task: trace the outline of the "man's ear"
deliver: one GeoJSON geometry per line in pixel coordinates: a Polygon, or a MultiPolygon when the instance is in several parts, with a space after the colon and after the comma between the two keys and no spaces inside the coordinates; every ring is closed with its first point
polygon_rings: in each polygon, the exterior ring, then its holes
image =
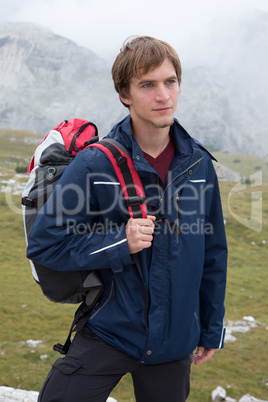
{"type": "Polygon", "coordinates": [[[132,102],[131,101],[129,94],[128,94],[125,90],[121,92],[119,96],[120,96],[120,99],[122,103],[128,107],[130,106],[132,102]]]}

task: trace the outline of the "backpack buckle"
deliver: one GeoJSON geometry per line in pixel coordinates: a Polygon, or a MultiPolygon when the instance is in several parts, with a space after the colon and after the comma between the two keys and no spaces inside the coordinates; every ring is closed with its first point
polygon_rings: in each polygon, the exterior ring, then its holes
{"type": "Polygon", "coordinates": [[[145,202],[145,198],[140,196],[134,196],[132,197],[128,197],[130,198],[126,199],[126,204],[128,207],[132,207],[137,206],[145,202]]]}
{"type": "Polygon", "coordinates": [[[122,155],[121,155],[115,160],[117,161],[117,165],[119,166],[127,163],[127,158],[122,155]]]}
{"type": "Polygon", "coordinates": [[[35,205],[35,201],[27,197],[22,197],[21,202],[21,204],[27,207],[29,207],[33,208],[35,205]]]}
{"type": "Polygon", "coordinates": [[[62,344],[58,343],[53,346],[53,350],[60,353],[60,354],[65,355],[67,352],[62,344]]]}

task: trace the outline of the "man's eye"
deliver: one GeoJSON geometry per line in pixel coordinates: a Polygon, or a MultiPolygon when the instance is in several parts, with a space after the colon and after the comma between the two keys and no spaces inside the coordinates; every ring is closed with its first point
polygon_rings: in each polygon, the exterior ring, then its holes
{"type": "Polygon", "coordinates": [[[147,83],[143,85],[143,88],[151,88],[152,87],[152,83],[147,83]]]}
{"type": "Polygon", "coordinates": [[[170,79],[172,80],[168,80],[167,83],[167,84],[171,85],[176,83],[176,80],[174,79],[170,79]]]}

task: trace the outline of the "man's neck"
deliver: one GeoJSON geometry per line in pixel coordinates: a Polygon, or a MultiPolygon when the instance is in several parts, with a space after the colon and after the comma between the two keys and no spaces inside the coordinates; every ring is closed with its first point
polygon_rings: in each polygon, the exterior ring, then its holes
{"type": "Polygon", "coordinates": [[[138,143],[141,149],[146,153],[150,155],[155,158],[162,153],[167,146],[169,142],[170,138],[169,136],[170,126],[162,128],[149,127],[145,129],[143,128],[141,129],[134,125],[132,121],[132,134],[138,143]]]}

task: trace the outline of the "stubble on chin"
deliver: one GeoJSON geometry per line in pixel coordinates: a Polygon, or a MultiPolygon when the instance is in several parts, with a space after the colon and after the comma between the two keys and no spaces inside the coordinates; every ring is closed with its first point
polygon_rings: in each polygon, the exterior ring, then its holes
{"type": "Polygon", "coordinates": [[[155,127],[153,128],[160,129],[161,129],[172,126],[174,123],[174,119],[172,116],[172,119],[168,122],[159,123],[155,122],[152,122],[152,125],[155,127]]]}

